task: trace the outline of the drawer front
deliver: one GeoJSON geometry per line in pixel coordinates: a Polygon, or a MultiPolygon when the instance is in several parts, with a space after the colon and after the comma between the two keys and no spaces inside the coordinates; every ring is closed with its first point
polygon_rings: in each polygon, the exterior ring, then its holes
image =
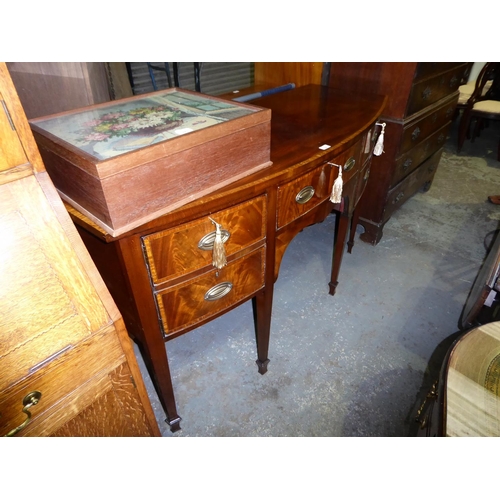
{"type": "Polygon", "coordinates": [[[264,286],[265,256],[265,246],[256,250],[232,262],[218,272],[214,270],[200,277],[157,293],[156,297],[162,325],[165,336],[173,335],[180,330],[197,324],[252,296],[264,286]]]}
{"type": "Polygon", "coordinates": [[[426,139],[430,135],[440,128],[446,123],[450,121],[455,110],[459,94],[455,93],[439,102],[429,109],[429,112],[424,114],[419,118],[406,124],[403,133],[399,154],[405,153],[426,139]]]}
{"type": "MultiPolygon", "coordinates": [[[[63,399],[78,397],[78,390],[91,378],[104,371],[113,369],[126,360],[114,328],[110,326],[87,340],[70,349],[20,382],[0,393],[0,437],[26,422],[28,414],[22,411],[24,406],[23,401],[25,397],[37,391],[41,394],[39,402],[27,409],[31,414],[31,418],[25,427],[15,435],[20,436],[30,433],[31,428],[38,425],[39,420],[47,420],[47,426],[51,425],[51,417],[57,409],[63,399]]],[[[73,407],[70,400],[64,407],[64,411],[68,419],[72,417],[73,407]]]]}
{"type": "Polygon", "coordinates": [[[468,63],[446,62],[419,62],[415,72],[414,81],[418,82],[423,79],[427,78],[446,72],[450,71],[459,67],[467,64],[468,63]]]}
{"type": "Polygon", "coordinates": [[[443,146],[446,140],[448,131],[450,126],[450,122],[448,122],[443,126],[419,144],[396,160],[393,179],[391,185],[394,186],[400,182],[404,178],[413,171],[427,158],[443,146]]]}
{"type": "Polygon", "coordinates": [[[212,245],[215,234],[215,225],[211,222],[210,217],[221,226],[227,257],[265,238],[266,222],[266,196],[261,196],[249,201],[180,226],[144,237],[143,242],[145,253],[153,283],[158,284],[212,264],[212,245]]]}
{"type": "Polygon", "coordinates": [[[362,149],[365,141],[361,140],[341,154],[328,160],[321,166],[306,174],[278,187],[278,210],[277,223],[278,229],[288,224],[309,211],[330,197],[333,184],[338,175],[339,169],[336,165],[342,165],[342,177],[344,185],[360,170],[362,149]]]}
{"type": "Polygon", "coordinates": [[[428,182],[432,181],[439,163],[443,149],[440,149],[435,153],[418,168],[408,176],[399,184],[389,191],[383,217],[384,221],[388,220],[395,211],[428,182]]]}
{"type": "Polygon", "coordinates": [[[277,222],[278,228],[282,227],[294,220],[315,207],[327,199],[330,195],[331,186],[330,177],[332,169],[331,165],[325,164],[320,167],[278,188],[278,213],[277,222]]]}
{"type": "Polygon", "coordinates": [[[366,161],[371,158],[377,139],[383,127],[374,125],[363,137],[362,141],[361,154],[360,153],[361,158],[360,160],[362,165],[364,166],[366,161]]]}
{"type": "Polygon", "coordinates": [[[445,97],[457,91],[467,66],[465,64],[440,74],[418,82],[413,85],[410,95],[407,109],[406,116],[410,116],[445,97]]]}

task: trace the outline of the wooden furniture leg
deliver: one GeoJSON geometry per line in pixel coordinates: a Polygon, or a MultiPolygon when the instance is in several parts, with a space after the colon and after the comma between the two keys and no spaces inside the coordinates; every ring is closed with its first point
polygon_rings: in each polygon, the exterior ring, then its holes
{"type": "Polygon", "coordinates": [[[259,373],[263,375],[267,372],[267,366],[269,362],[268,355],[272,307],[273,286],[270,286],[265,289],[252,298],[252,302],[254,318],[256,339],[258,359],[256,361],[259,373]]]}
{"type": "Polygon", "coordinates": [[[329,285],[329,291],[330,295],[334,295],[338,284],[338,277],[341,265],[347,233],[349,226],[348,199],[344,198],[342,202],[341,209],[336,216],[336,223],[333,255],[332,260],[332,266],[331,279],[329,285]]]}
{"type": "Polygon", "coordinates": [[[144,359],[154,385],[156,389],[161,403],[167,415],[166,421],[169,425],[172,432],[180,430],[180,423],[181,419],[177,412],[173,388],[164,337],[160,328],[154,303],[149,297],[152,293],[148,275],[144,267],[134,264],[143,260],[140,238],[132,237],[117,241],[121,254],[126,266],[129,281],[131,285],[130,290],[134,298],[141,324],[141,328],[135,328],[134,336],[140,348],[144,355],[144,359]]]}
{"type": "Polygon", "coordinates": [[[352,253],[352,249],[354,245],[354,241],[356,230],[359,220],[359,210],[357,207],[354,211],[351,222],[350,227],[349,239],[347,243],[347,247],[348,253],[352,253]]]}

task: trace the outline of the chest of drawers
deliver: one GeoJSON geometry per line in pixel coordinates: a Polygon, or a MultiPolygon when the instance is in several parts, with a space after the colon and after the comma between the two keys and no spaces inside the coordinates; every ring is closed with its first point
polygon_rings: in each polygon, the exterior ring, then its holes
{"type": "Polygon", "coordinates": [[[458,88],[470,67],[467,63],[330,63],[329,85],[337,89],[381,93],[388,95],[388,102],[381,118],[386,124],[384,154],[373,159],[372,171],[367,188],[359,207],[360,223],[366,231],[360,235],[362,240],[375,245],[382,239],[384,226],[393,214],[405,201],[419,190],[429,190],[436,171],[458,99],[458,88]]]}
{"type": "Polygon", "coordinates": [[[248,300],[252,300],[255,316],[258,372],[264,374],[267,370],[274,283],[278,279],[280,263],[290,241],[306,226],[322,221],[334,210],[339,214],[338,232],[332,236],[332,272],[324,284],[330,280],[330,294],[335,290],[349,225],[367,180],[372,153],[375,124],[385,104],[385,97],[378,96],[347,98],[320,86],[312,85],[257,100],[252,104],[271,111],[271,166],[254,172],[228,185],[118,236],[113,236],[72,206],[66,205],[84,242],[121,311],[129,332],[141,349],[172,431],[180,430],[180,417],[177,411],[168,360],[168,342],[248,300]],[[220,226],[220,238],[224,246],[227,265],[220,268],[214,265],[213,251],[216,235],[214,222],[220,226]],[[333,184],[339,173],[339,166],[343,169],[344,189],[341,203],[334,204],[329,200],[333,184]]]}

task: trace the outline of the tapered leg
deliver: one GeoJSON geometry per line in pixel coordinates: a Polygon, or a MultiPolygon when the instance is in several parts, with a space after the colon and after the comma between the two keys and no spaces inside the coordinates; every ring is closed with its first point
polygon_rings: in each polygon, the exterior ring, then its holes
{"type": "Polygon", "coordinates": [[[351,222],[350,226],[350,230],[349,239],[347,243],[347,245],[348,253],[352,253],[352,248],[354,244],[354,240],[357,226],[359,221],[359,211],[357,207],[354,211],[351,222]]]}
{"type": "Polygon", "coordinates": [[[144,344],[138,344],[140,349],[143,354],[143,358],[156,390],[161,403],[166,413],[167,417],[165,421],[169,424],[171,432],[176,432],[181,429],[180,425],[181,419],[177,412],[174,393],[168,361],[164,343],[163,342],[156,347],[158,348],[152,350],[150,343],[144,344]]]}
{"type": "Polygon", "coordinates": [[[349,220],[347,203],[345,203],[344,209],[341,213],[337,213],[336,228],[335,233],[334,248],[332,260],[332,264],[331,279],[329,285],[329,291],[330,295],[334,295],[338,284],[338,277],[341,265],[347,233],[349,226],[349,220]]]}
{"type": "Polygon", "coordinates": [[[265,374],[267,371],[267,366],[269,362],[268,356],[272,308],[273,292],[273,285],[266,287],[263,291],[259,292],[252,300],[255,328],[258,358],[256,362],[258,366],[258,370],[260,374],[265,374]]]}

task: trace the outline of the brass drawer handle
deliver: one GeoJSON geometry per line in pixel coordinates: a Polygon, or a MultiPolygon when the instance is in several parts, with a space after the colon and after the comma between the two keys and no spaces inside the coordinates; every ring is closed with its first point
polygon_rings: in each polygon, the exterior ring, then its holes
{"type": "Polygon", "coordinates": [[[343,169],[344,171],[345,172],[346,172],[353,168],[356,162],[355,158],[351,157],[346,162],[343,169]]]}
{"type": "Polygon", "coordinates": [[[223,297],[228,294],[232,290],[233,284],[229,282],[224,282],[219,284],[218,284],[208,290],[205,294],[204,299],[207,301],[214,301],[219,299],[223,297]]]}
{"type": "Polygon", "coordinates": [[[405,196],[404,192],[400,192],[392,202],[392,204],[397,204],[405,196]]]}
{"type": "Polygon", "coordinates": [[[22,412],[28,416],[23,423],[6,434],[5,437],[11,437],[15,435],[27,426],[31,420],[31,414],[29,410],[32,406],[36,405],[40,401],[42,394],[38,391],[33,391],[24,397],[22,402],[23,406],[22,412]]]}
{"type": "Polygon", "coordinates": [[[304,204],[311,200],[311,199],[314,195],[315,191],[314,187],[309,185],[300,190],[298,194],[297,194],[295,198],[296,202],[300,204],[304,204]]]}
{"type": "Polygon", "coordinates": [[[403,170],[407,170],[412,164],[412,160],[413,159],[409,158],[408,159],[407,158],[403,164],[403,170]]]}
{"type": "Polygon", "coordinates": [[[426,87],[422,93],[422,96],[423,100],[427,100],[431,95],[432,93],[432,89],[430,87],[426,87]]]}
{"type": "MultiPolygon", "coordinates": [[[[202,250],[212,250],[216,236],[216,231],[212,231],[201,238],[198,244],[198,248],[202,250]]],[[[230,232],[224,229],[221,229],[221,233],[222,243],[226,243],[230,237],[230,232]]]]}
{"type": "Polygon", "coordinates": [[[416,127],[412,134],[412,140],[416,140],[419,137],[420,133],[421,132],[419,127],[416,127]]]}

